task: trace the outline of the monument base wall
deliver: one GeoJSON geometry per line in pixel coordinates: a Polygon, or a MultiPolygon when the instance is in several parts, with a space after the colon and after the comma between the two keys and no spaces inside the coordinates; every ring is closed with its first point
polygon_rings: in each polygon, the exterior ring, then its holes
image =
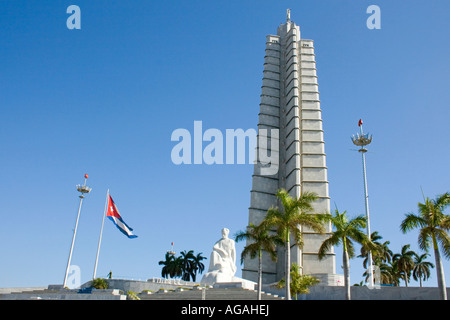
{"type": "MultiPolygon", "coordinates": [[[[437,287],[388,287],[382,286],[379,288],[370,289],[365,286],[351,286],[351,300],[439,300],[439,292],[437,287]]],[[[310,288],[310,293],[296,296],[298,300],[345,300],[345,286],[322,286],[318,285],[310,288]]],[[[284,297],[285,293],[284,289],[278,289],[273,285],[263,285],[262,290],[267,293],[275,294],[284,297]]],[[[450,288],[447,288],[447,296],[450,296],[450,288]]]]}

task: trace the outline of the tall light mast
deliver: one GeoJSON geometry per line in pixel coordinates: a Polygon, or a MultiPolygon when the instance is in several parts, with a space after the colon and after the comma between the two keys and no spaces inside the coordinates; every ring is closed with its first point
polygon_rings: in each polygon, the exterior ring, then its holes
{"type": "Polygon", "coordinates": [[[88,174],[85,174],[85,178],[84,185],[77,185],[77,190],[82,194],[79,196],[80,200],[77,216],[71,245],[68,260],[67,266],[66,270],[63,284],[63,288],[67,287],[66,286],[69,271],[70,267],[73,250],[79,220],[82,204],[83,198],[84,200],[84,195],[89,193],[92,189],[85,185],[88,178],[88,174]]]}
{"type": "MultiPolygon", "coordinates": [[[[367,151],[366,146],[372,142],[372,135],[368,134],[364,134],[362,126],[363,122],[360,118],[358,125],[360,129],[360,133],[352,136],[352,140],[354,144],[361,147],[358,151],[362,154],[363,175],[364,191],[365,203],[365,207],[367,223],[367,235],[370,241],[371,239],[370,219],[369,210],[368,191],[367,186],[366,165],[365,158],[365,154],[367,151]]],[[[368,251],[369,275],[369,288],[374,288],[374,270],[373,265],[372,254],[371,250],[368,251]]]]}

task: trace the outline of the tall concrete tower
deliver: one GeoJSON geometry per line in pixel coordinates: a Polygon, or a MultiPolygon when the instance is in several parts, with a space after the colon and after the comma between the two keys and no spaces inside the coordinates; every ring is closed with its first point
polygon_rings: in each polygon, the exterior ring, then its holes
{"type": "MultiPolygon", "coordinates": [[[[299,197],[303,191],[317,192],[319,199],[314,205],[315,212],[330,212],[329,188],[327,178],[327,170],[316,67],[314,45],[312,40],[302,39],[299,27],[290,18],[290,13],[288,9],[286,22],[278,27],[277,35],[267,35],[260,107],[259,113],[257,154],[264,148],[271,149],[261,145],[261,131],[278,132],[279,138],[278,148],[273,142],[271,147],[272,156],[278,154],[278,168],[277,173],[261,174],[264,164],[257,160],[252,178],[252,186],[249,213],[249,222],[258,225],[265,216],[270,206],[280,206],[275,195],[278,189],[284,188],[294,197],[299,197]]],[[[303,228],[304,245],[302,249],[296,245],[291,248],[291,263],[295,262],[302,266],[303,273],[315,275],[323,285],[339,285],[340,276],[335,275],[335,254],[331,250],[322,261],[318,261],[318,250],[323,241],[328,235],[321,235],[303,228]]],[[[273,262],[267,254],[263,255],[263,283],[272,283],[284,277],[284,247],[278,249],[278,262],[273,262]]],[[[257,281],[258,259],[246,257],[241,275],[248,280],[257,281]]],[[[331,225],[326,225],[326,232],[331,232],[331,225]]]]}

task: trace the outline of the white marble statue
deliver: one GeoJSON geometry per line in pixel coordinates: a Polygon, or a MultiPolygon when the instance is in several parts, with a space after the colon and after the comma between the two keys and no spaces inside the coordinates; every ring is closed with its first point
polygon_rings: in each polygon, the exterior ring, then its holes
{"type": "Polygon", "coordinates": [[[201,282],[206,283],[229,282],[235,281],[237,279],[234,276],[236,272],[236,256],[235,241],[229,238],[228,237],[229,233],[229,229],[223,227],[222,232],[222,238],[218,241],[217,241],[213,247],[213,250],[210,257],[210,263],[208,271],[203,277],[201,282]]]}

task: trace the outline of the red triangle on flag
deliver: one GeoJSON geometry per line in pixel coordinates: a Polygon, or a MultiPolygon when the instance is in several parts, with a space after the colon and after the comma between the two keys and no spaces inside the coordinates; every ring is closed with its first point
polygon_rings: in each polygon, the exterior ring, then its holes
{"type": "Polygon", "coordinates": [[[116,206],[115,205],[113,200],[111,196],[109,196],[107,212],[106,216],[110,217],[115,217],[119,219],[121,219],[121,217],[116,206]]]}

